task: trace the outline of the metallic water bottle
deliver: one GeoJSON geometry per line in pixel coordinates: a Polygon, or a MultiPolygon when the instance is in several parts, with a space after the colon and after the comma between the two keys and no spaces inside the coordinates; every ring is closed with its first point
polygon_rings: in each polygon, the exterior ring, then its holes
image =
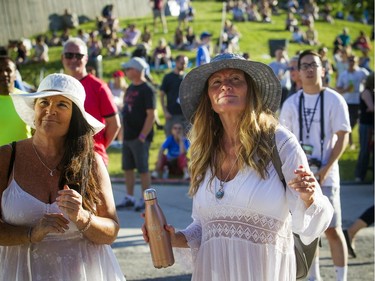
{"type": "Polygon", "coordinates": [[[164,227],[167,223],[164,215],[158,203],[156,195],[156,189],[150,188],[144,191],[145,209],[145,224],[147,231],[149,239],[149,245],[151,253],[153,264],[155,268],[164,268],[170,266],[174,264],[174,258],[171,243],[170,236],[164,227]]]}

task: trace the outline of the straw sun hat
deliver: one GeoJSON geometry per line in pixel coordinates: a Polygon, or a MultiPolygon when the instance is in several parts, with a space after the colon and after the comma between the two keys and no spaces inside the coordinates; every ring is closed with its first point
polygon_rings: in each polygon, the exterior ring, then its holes
{"type": "Polygon", "coordinates": [[[262,63],[248,60],[237,54],[226,53],[217,56],[212,59],[210,63],[202,65],[190,71],[183,80],[180,86],[179,93],[180,102],[183,114],[188,121],[192,123],[192,119],[198,106],[200,98],[202,94],[207,81],[211,75],[218,71],[229,68],[242,70],[251,77],[260,93],[263,101],[263,108],[276,112],[280,105],[281,95],[281,84],[270,67],[262,63]]]}
{"type": "Polygon", "coordinates": [[[93,128],[95,134],[102,130],[104,128],[104,124],[100,122],[91,115],[85,111],[84,106],[86,95],[84,88],[79,81],[71,76],[64,74],[52,74],[45,77],[41,82],[36,93],[18,94],[10,94],[12,98],[15,108],[18,114],[23,121],[32,128],[35,128],[34,121],[35,114],[34,107],[34,100],[38,98],[60,95],[70,99],[79,109],[86,120],[93,128]]]}

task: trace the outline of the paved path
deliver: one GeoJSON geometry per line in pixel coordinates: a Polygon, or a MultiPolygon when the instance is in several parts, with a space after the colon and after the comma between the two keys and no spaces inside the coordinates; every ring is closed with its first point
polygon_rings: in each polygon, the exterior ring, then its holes
{"type": "MultiPolygon", "coordinates": [[[[165,269],[156,269],[153,267],[149,250],[148,245],[144,243],[141,233],[140,227],[144,221],[139,214],[131,210],[119,210],[118,213],[122,227],[120,231],[117,239],[112,246],[128,281],[190,281],[191,275],[188,271],[177,264],[165,269]]],[[[167,218],[168,222],[177,228],[183,228],[191,222],[191,201],[187,195],[188,185],[182,184],[163,185],[157,182],[153,187],[157,189],[159,202],[167,218]]],[[[374,281],[374,227],[372,226],[360,231],[357,236],[356,245],[357,259],[349,259],[348,281],[374,281]]],[[[372,185],[360,185],[346,184],[342,186],[341,197],[343,217],[343,228],[347,227],[369,206],[374,203],[374,189],[372,185]]],[[[335,280],[335,275],[327,241],[323,236],[322,242],[323,246],[320,250],[321,273],[324,281],[335,280]]],[[[124,194],[124,187],[123,183],[113,183],[113,189],[116,202],[120,201],[124,194]]],[[[140,187],[138,184],[135,189],[137,198],[141,195],[140,187]]]]}

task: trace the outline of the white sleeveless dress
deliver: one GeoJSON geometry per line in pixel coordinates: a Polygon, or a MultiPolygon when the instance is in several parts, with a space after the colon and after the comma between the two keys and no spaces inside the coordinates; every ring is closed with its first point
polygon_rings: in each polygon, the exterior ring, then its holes
{"type": "MultiPolygon", "coordinates": [[[[13,246],[0,246],[0,262],[1,266],[0,275],[0,280],[25,281],[45,281],[49,280],[58,281],[125,281],[125,278],[110,246],[103,244],[96,244],[90,241],[81,235],[74,223],[69,222],[69,230],[62,234],[51,234],[46,236],[43,241],[33,244],[28,244],[13,246]]],[[[43,215],[47,213],[62,213],[56,203],[48,204],[42,202],[23,190],[13,178],[9,185],[3,193],[2,198],[2,219],[9,224],[16,225],[32,226],[36,224],[43,215]]]]}

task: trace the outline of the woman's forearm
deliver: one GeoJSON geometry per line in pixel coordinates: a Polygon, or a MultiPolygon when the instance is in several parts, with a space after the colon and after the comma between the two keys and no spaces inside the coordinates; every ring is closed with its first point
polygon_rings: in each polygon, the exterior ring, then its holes
{"type": "Polygon", "coordinates": [[[178,233],[177,231],[172,239],[171,238],[172,247],[183,248],[187,248],[189,247],[187,243],[186,237],[185,236],[182,232],[178,231],[178,233]]]}

